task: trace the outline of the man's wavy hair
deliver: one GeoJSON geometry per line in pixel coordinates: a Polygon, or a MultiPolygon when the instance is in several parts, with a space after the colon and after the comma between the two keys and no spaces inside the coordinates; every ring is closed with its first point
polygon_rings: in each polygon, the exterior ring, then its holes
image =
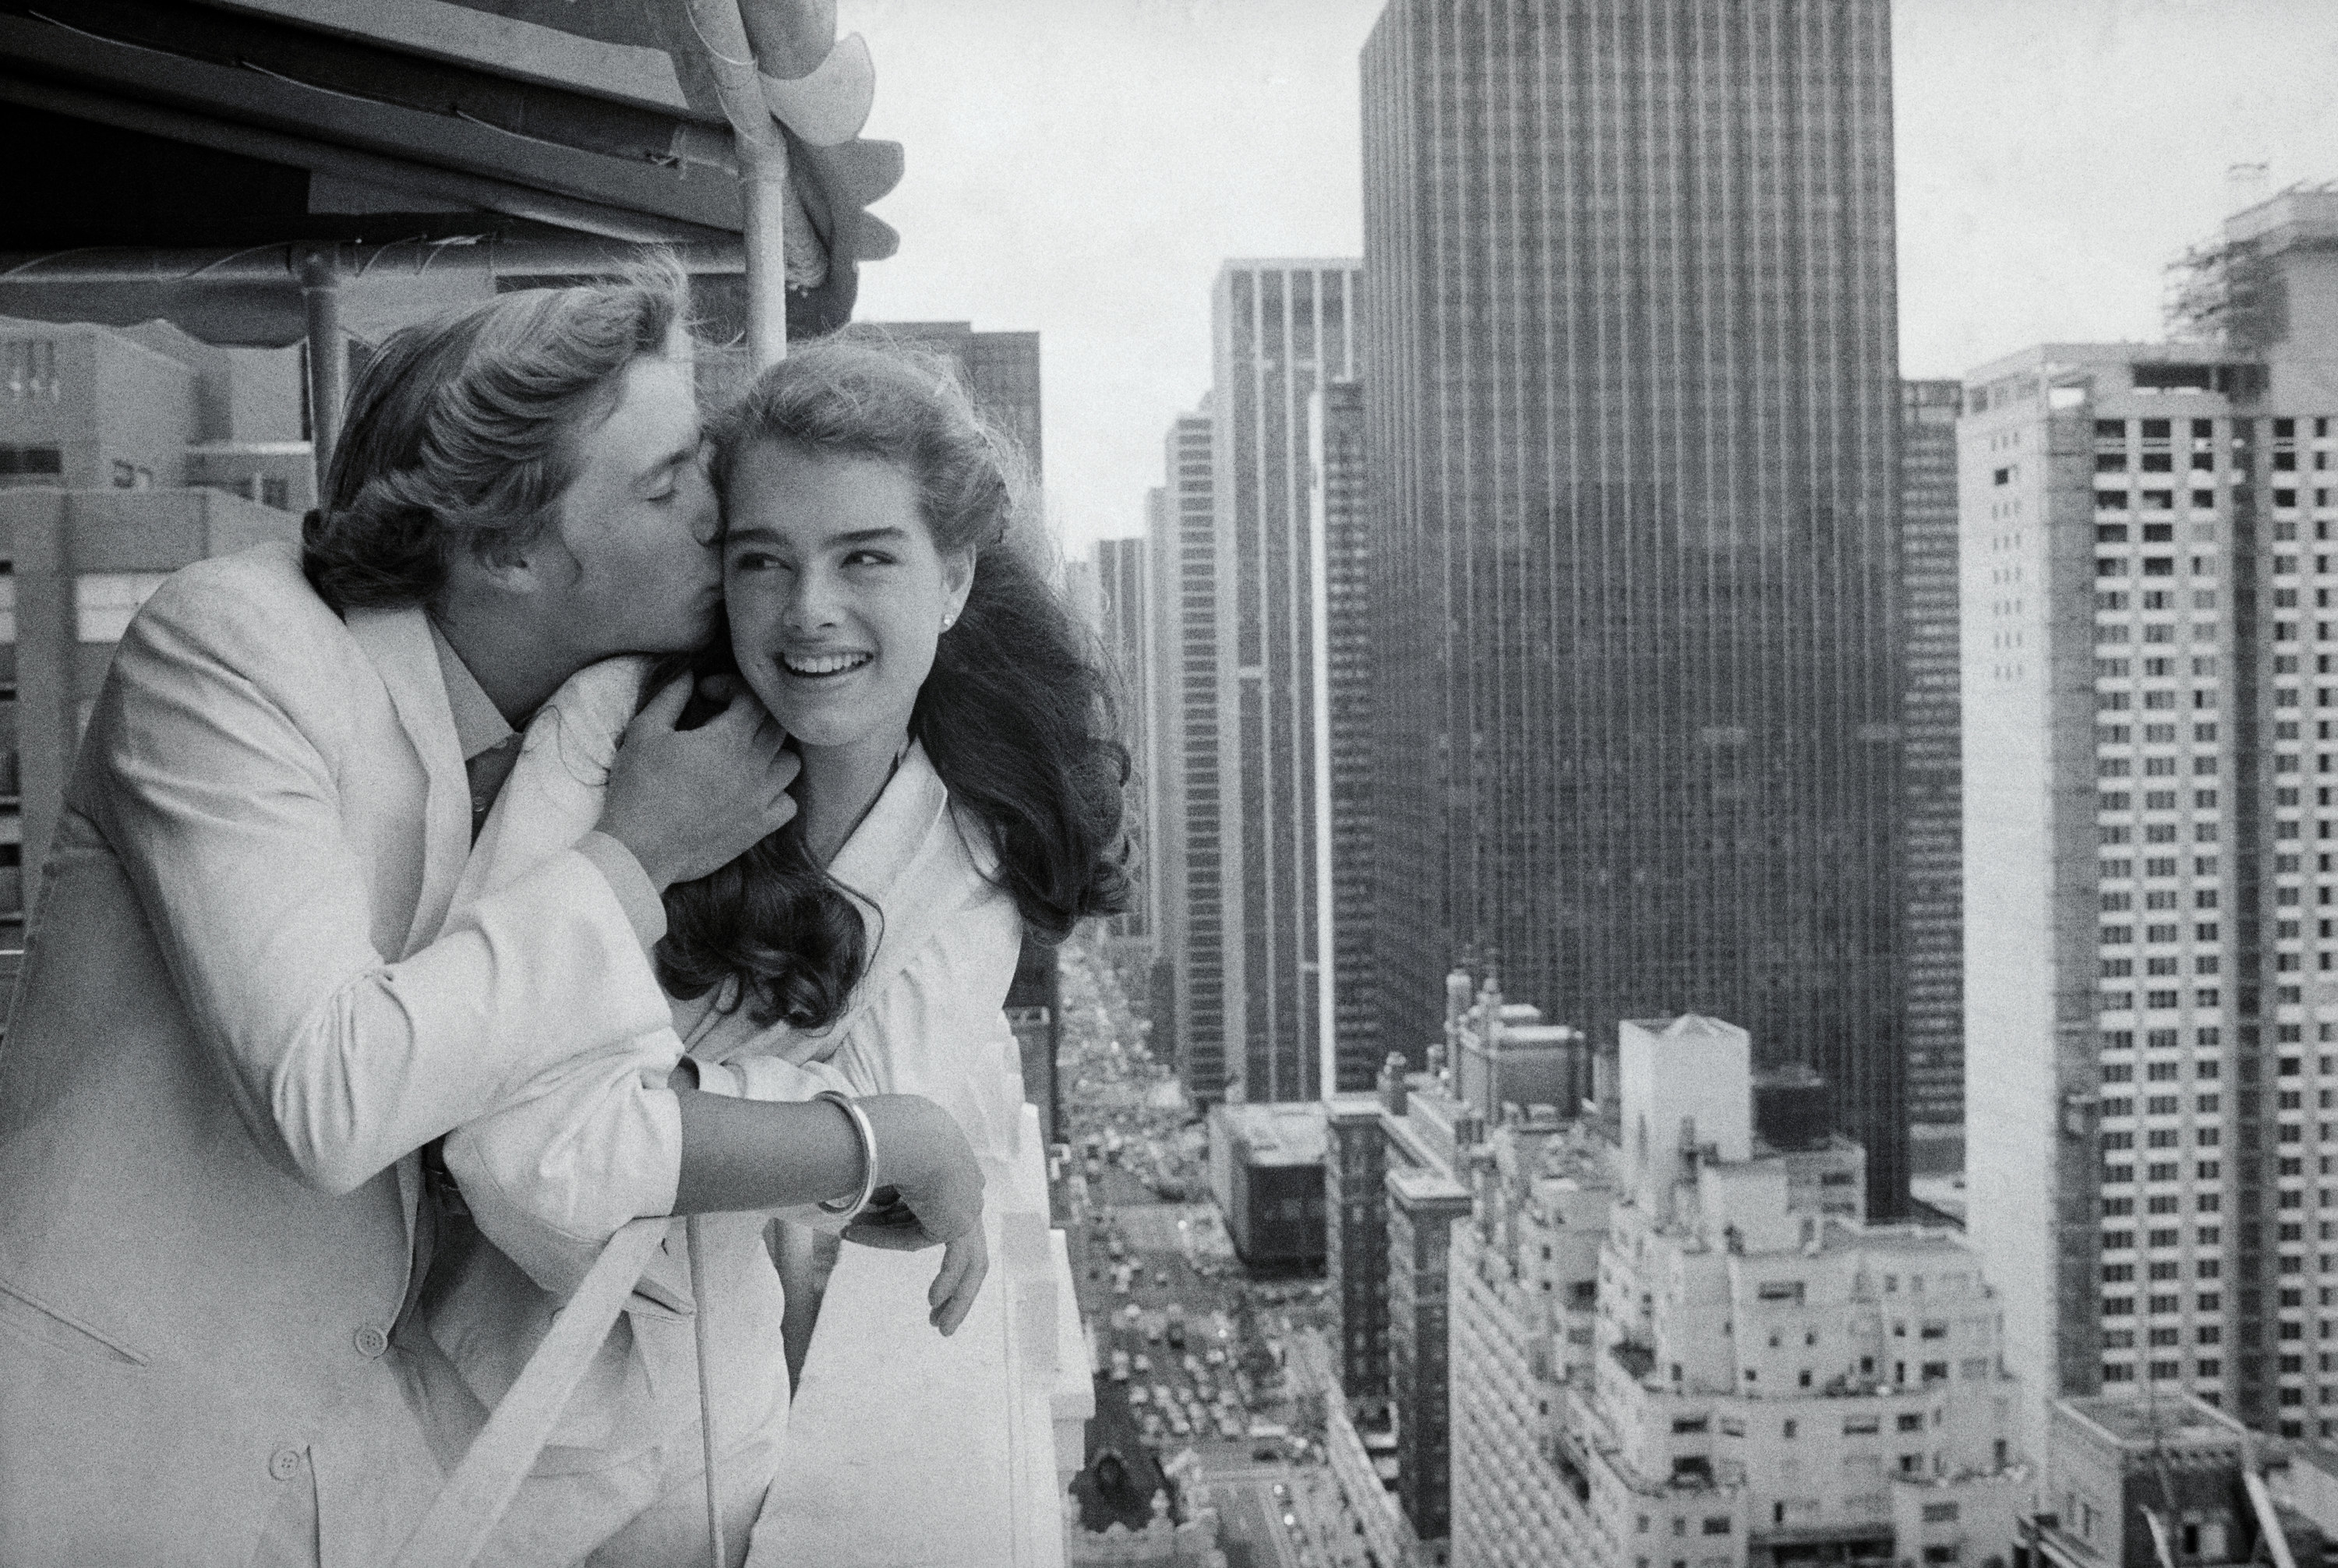
{"type": "Polygon", "coordinates": [[[310,584],[335,609],[401,607],[428,601],[439,591],[460,552],[496,561],[526,546],[550,521],[581,460],[586,437],[616,403],[620,375],[637,357],[659,354],[688,318],[687,277],[672,256],[657,254],[610,282],[515,292],[396,331],[386,339],[361,373],[350,396],[322,504],[303,521],[303,567],[310,584]]]}
{"type": "MultiPolygon", "coordinates": [[[[739,455],[762,441],[890,464],[916,481],[922,516],[938,550],[975,554],[973,581],[957,622],[942,635],[909,723],[959,809],[980,823],[997,856],[997,881],[1014,896],[1028,936],[1057,943],[1085,916],[1120,912],[1130,899],[1121,816],[1129,759],[1117,736],[1112,688],[1100,651],[1049,580],[1046,554],[1014,445],[985,423],[948,367],[865,329],[850,328],[801,348],[766,371],[712,429],[713,479],[727,495],[739,455]]],[[[799,818],[709,877],[667,891],[668,932],[656,955],[667,990],[689,999],[733,981],[735,1000],[757,1024],[821,1029],[840,1016],[867,965],[871,944],[857,907],[804,848],[799,818]]],[[[734,670],[727,635],[696,658],[705,673],[734,670]]]]}

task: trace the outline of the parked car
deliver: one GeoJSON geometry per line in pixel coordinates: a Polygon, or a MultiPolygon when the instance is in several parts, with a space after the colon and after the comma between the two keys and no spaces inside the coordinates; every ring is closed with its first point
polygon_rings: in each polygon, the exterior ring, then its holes
{"type": "Polygon", "coordinates": [[[1144,1406],[1149,1402],[1150,1395],[1146,1386],[1140,1384],[1135,1384],[1131,1386],[1127,1391],[1127,1401],[1133,1406],[1144,1406]]]}
{"type": "Polygon", "coordinates": [[[1131,1362],[1128,1352],[1115,1348],[1110,1357],[1110,1378],[1115,1382],[1126,1382],[1130,1377],[1131,1362]]]}

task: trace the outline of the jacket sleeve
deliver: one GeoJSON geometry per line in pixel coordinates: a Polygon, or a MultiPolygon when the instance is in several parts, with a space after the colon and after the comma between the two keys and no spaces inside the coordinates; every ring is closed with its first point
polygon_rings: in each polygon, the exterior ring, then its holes
{"type": "Polygon", "coordinates": [[[665,1083],[681,1053],[680,1041],[669,1028],[563,1062],[537,1075],[519,1100],[448,1133],[443,1153],[481,1232],[544,1289],[565,1299],[575,1290],[615,1231],[634,1219],[671,1214],[678,1189],[682,1139],[679,1102],[665,1083]]]}
{"type": "Polygon", "coordinates": [[[350,841],[335,769],[311,730],[338,721],[329,703],[318,701],[297,630],[221,577],[181,574],[133,619],[93,714],[75,802],[94,818],[133,886],[194,1025],[215,1056],[235,1107],[255,1140],[302,1179],[330,1192],[351,1191],[413,1149],[503,1102],[540,1070],[596,1042],[626,1040],[666,1025],[666,1003],[615,892],[586,855],[566,850],[477,903],[429,944],[392,963],[375,947],[369,887],[377,848],[350,841]]]}

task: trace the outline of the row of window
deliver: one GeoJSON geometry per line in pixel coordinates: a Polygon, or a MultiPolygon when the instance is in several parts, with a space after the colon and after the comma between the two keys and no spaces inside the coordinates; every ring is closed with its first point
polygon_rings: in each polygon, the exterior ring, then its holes
{"type": "MultiPolygon", "coordinates": [[[[2185,1311],[2184,1298],[2181,1292],[2148,1294],[2145,1298],[2146,1315],[2156,1317],[2179,1315],[2185,1311]]],[[[2137,1298],[2131,1295],[2116,1295],[2102,1298],[2102,1316],[2107,1318],[2137,1317],[2137,1298]]],[[[2221,1292],[2217,1289],[2197,1292],[2194,1299],[2196,1311],[2202,1315],[2214,1315],[2222,1312],[2221,1292]]]]}
{"type": "MultiPolygon", "coordinates": [[[[2152,1161],[2146,1165],[2145,1180],[2150,1182],[2170,1182],[2184,1180],[2180,1161],[2152,1161]]],[[[2135,1181],[2135,1168],[2130,1162],[2105,1163],[2102,1169],[2102,1181],[2107,1184],[2129,1184],[2135,1181]]],[[[2202,1181],[2221,1181],[2221,1162],[2214,1159],[2196,1161],[2194,1179],[2202,1181]]],[[[2303,1174],[2302,1164],[2298,1171],[2283,1172],[2286,1174],[2303,1174]]]]}
{"type": "MultiPolygon", "coordinates": [[[[2136,940],[2135,926],[2127,925],[2101,926],[2098,944],[2105,946],[2131,946],[2136,940]]],[[[2184,940],[2179,924],[2161,923],[2146,926],[2144,941],[2153,944],[2171,944],[2184,940]]],[[[2198,922],[2195,926],[2191,940],[2204,945],[2220,940],[2220,927],[2217,922],[2198,922]]],[[[2107,895],[2106,897],[2123,897],[2125,895],[2107,895]]]]}
{"type": "MultiPolygon", "coordinates": [[[[2096,440],[2127,439],[2132,431],[2146,443],[2172,440],[2174,421],[2165,417],[2148,417],[2135,421],[2113,417],[2098,417],[2093,422],[2096,440]]],[[[2277,442],[2294,441],[2299,435],[2300,419],[2290,416],[2273,418],[2273,438],[2277,442]]],[[[2245,445],[2254,437],[2254,419],[2228,420],[2234,443],[2245,445]]],[[[2188,420],[2189,435],[2195,440],[2211,439],[2215,433],[2214,418],[2195,417],[2188,420]]],[[[2331,435],[2329,416],[2311,418],[2311,432],[2316,439],[2331,435]]]]}
{"type": "MultiPolygon", "coordinates": [[[[2130,678],[2134,672],[2134,661],[2125,657],[2097,657],[2095,661],[2095,677],[2099,680],[2130,678]]],[[[2179,660],[2169,656],[2151,656],[2142,660],[2143,674],[2147,679],[2173,678],[2179,674],[2179,660]]],[[[2190,660],[2190,673],[2196,677],[2215,678],[2220,671],[2215,655],[2198,655],[2190,660]]]]}
{"type": "MultiPolygon", "coordinates": [[[[2148,1363],[2148,1377],[2155,1382],[2179,1381],[2184,1376],[2184,1363],[2179,1359],[2158,1359],[2148,1363]]],[[[2130,1362],[2104,1362],[2102,1368],[2103,1380],[2107,1384],[2134,1381],[2137,1367],[2130,1362]]],[[[2215,1378],[2222,1377],[2221,1357],[2209,1357],[2197,1358],[2196,1377],[2202,1378],[2215,1378]]]]}

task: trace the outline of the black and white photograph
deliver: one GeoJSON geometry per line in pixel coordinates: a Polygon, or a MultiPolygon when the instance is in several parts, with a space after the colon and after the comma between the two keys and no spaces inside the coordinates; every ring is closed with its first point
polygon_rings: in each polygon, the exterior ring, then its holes
{"type": "Polygon", "coordinates": [[[2319,1568],[2338,1551],[2338,11],[2328,0],[0,0],[0,1568],[2319,1568]]]}

